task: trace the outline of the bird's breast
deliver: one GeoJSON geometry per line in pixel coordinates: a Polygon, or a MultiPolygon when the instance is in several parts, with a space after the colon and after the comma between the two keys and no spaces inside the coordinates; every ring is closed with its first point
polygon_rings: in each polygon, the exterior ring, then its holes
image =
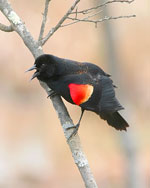
{"type": "Polygon", "coordinates": [[[70,91],[70,95],[72,99],[72,100],[76,105],[80,105],[80,104],[84,103],[89,100],[89,99],[92,95],[94,89],[92,85],[86,84],[80,84],[70,83],[68,86],[70,91]]]}

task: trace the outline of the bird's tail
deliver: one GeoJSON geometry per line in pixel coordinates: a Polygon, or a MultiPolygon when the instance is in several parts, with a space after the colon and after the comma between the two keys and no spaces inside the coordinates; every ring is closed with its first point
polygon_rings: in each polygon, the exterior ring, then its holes
{"type": "Polygon", "coordinates": [[[120,130],[125,130],[126,132],[126,128],[129,127],[128,123],[126,121],[118,112],[113,112],[115,113],[102,113],[101,112],[100,117],[108,122],[108,124],[116,129],[122,131],[120,130]]]}

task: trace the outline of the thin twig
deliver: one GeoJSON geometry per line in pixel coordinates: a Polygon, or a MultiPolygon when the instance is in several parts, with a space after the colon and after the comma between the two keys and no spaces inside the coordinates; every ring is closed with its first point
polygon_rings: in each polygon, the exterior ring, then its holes
{"type": "Polygon", "coordinates": [[[0,30],[4,31],[5,32],[11,32],[15,30],[13,28],[12,25],[8,26],[4,25],[5,24],[0,23],[0,30]]]}
{"type": "Polygon", "coordinates": [[[66,13],[56,25],[55,27],[50,30],[46,36],[47,37],[44,37],[42,41],[42,45],[44,45],[49,38],[55,33],[53,32],[56,32],[58,28],[60,28],[62,24],[67,18],[69,16],[76,6],[80,1],[81,0],[75,0],[74,4],[72,5],[66,13]]]}
{"type": "Polygon", "coordinates": [[[49,4],[51,0],[45,0],[45,6],[43,15],[43,19],[42,22],[39,36],[38,41],[40,42],[42,40],[44,32],[45,26],[47,20],[48,8],[49,4]]]}
{"type": "Polygon", "coordinates": [[[75,18],[69,17],[66,18],[72,20],[76,20],[77,21],[73,22],[60,26],[62,27],[66,26],[71,25],[80,21],[85,21],[86,23],[87,19],[88,21],[90,17],[91,18],[97,15],[101,12],[103,11],[101,10],[97,12],[82,19],[78,19],[76,15],[75,18]]]}
{"type": "Polygon", "coordinates": [[[101,19],[96,20],[92,20],[88,19],[90,16],[83,19],[73,18],[69,17],[67,18],[74,21],[72,22],[67,24],[61,25],[61,27],[65,27],[79,22],[90,22],[95,24],[96,26],[98,22],[99,23],[105,21],[116,19],[127,18],[136,17],[136,15],[128,15],[126,16],[120,16],[112,17],[114,16],[106,17],[105,17],[101,19]]]}
{"type": "Polygon", "coordinates": [[[87,14],[91,12],[91,11],[96,9],[101,8],[109,4],[116,3],[131,3],[135,0],[110,0],[112,1],[108,1],[102,4],[98,5],[97,6],[86,9],[79,11],[72,12],[71,14],[87,14]]]}
{"type": "MultiPolygon", "coordinates": [[[[73,13],[73,11],[78,3],[81,1],[79,0],[75,0],[75,2],[74,3],[66,13],[56,25],[56,26],[51,29],[48,33],[42,40],[41,45],[44,45],[46,42],[59,28],[71,25],[77,23],[81,21],[82,22],[91,22],[97,25],[97,23],[102,22],[106,20],[110,20],[114,19],[125,18],[135,17],[135,15],[124,16],[112,17],[107,17],[97,20],[92,20],[88,19],[90,18],[98,14],[99,13],[95,13],[94,14],[93,11],[108,5],[108,4],[117,3],[131,3],[135,0],[111,0],[97,6],[86,9],[79,11],[78,11],[77,7],[76,9],[73,13]],[[92,12],[93,14],[81,19],[77,18],[78,16],[78,14],[90,14],[92,12]],[[62,25],[67,19],[73,20],[73,22],[62,25]],[[69,15],[73,15],[74,13],[75,17],[76,18],[69,17],[69,15]]],[[[101,12],[100,10],[99,12],[101,12]]]]}

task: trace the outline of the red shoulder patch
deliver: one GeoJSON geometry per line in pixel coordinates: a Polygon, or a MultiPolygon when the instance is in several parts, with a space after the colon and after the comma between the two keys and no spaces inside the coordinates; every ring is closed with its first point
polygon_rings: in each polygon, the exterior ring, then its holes
{"type": "Polygon", "coordinates": [[[70,90],[70,94],[73,101],[76,105],[79,105],[87,101],[88,101],[88,100],[91,96],[93,92],[93,86],[88,84],[78,84],[72,83],[68,85],[68,86],[70,90]]]}

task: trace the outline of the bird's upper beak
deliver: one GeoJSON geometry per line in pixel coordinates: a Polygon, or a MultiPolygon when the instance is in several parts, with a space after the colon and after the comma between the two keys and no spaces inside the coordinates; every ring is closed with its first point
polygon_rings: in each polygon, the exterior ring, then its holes
{"type": "MultiPolygon", "coordinates": [[[[32,76],[30,80],[32,80],[36,77],[40,75],[40,73],[36,71],[32,76]]],[[[35,64],[32,66],[32,67],[25,71],[26,72],[32,71],[33,70],[37,68],[35,64]]]]}
{"type": "Polygon", "coordinates": [[[25,71],[26,72],[32,71],[32,70],[36,69],[36,65],[34,64],[32,67],[25,71]]]}

